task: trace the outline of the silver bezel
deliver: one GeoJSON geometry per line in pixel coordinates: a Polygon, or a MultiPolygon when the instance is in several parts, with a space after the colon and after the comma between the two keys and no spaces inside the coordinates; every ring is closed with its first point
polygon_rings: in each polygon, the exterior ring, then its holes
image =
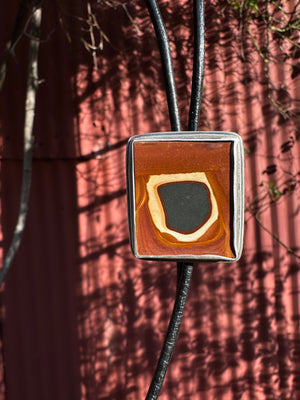
{"type": "Polygon", "coordinates": [[[207,132],[195,132],[185,131],[183,132],[162,132],[144,134],[131,137],[128,141],[126,155],[127,189],[128,214],[129,226],[130,243],[133,255],[138,259],[159,260],[176,260],[181,261],[185,260],[202,261],[207,261],[211,262],[216,261],[232,262],[236,261],[240,258],[243,246],[244,224],[244,152],[242,140],[238,134],[231,132],[219,132],[215,131],[207,132]],[[134,143],[141,142],[152,142],[157,142],[170,141],[189,141],[206,142],[210,141],[214,142],[229,141],[233,143],[231,156],[232,162],[232,199],[231,203],[232,209],[232,232],[233,236],[232,245],[234,252],[236,256],[232,258],[208,254],[206,255],[191,255],[187,254],[179,255],[139,255],[137,251],[136,231],[135,192],[134,167],[134,143]]]}

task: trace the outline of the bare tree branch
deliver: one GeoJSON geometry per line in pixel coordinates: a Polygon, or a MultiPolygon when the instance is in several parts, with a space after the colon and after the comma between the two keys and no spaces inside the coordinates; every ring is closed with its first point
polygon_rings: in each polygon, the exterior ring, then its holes
{"type": "Polygon", "coordinates": [[[0,92],[1,90],[6,76],[7,64],[8,60],[14,53],[15,48],[23,34],[24,26],[30,17],[30,13],[31,15],[33,10],[33,5],[29,4],[33,2],[33,0],[28,3],[24,0],[20,2],[16,18],[14,24],[10,39],[7,43],[3,54],[0,63],[0,92]]]}
{"type": "Polygon", "coordinates": [[[25,107],[24,140],[24,150],[23,173],[21,192],[19,214],[12,241],[0,272],[0,285],[1,285],[10,267],[16,253],[19,247],[22,236],[24,230],[27,213],[31,182],[32,160],[32,135],[35,113],[35,105],[38,86],[38,53],[40,41],[40,31],[42,12],[41,1],[39,4],[34,6],[31,21],[29,51],[28,64],[27,87],[25,107]]]}

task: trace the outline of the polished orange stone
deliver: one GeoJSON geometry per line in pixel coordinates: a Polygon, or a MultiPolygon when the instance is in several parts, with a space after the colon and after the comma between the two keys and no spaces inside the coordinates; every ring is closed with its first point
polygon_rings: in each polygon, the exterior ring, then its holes
{"type": "Polygon", "coordinates": [[[199,142],[166,141],[158,142],[134,142],[134,176],[135,188],[136,244],[137,253],[140,257],[172,255],[213,255],[231,258],[235,257],[231,244],[231,207],[230,203],[231,195],[231,150],[232,142],[203,141],[199,142]],[[164,185],[184,182],[197,183],[206,188],[209,201],[208,215],[200,225],[190,231],[175,229],[169,226],[167,211],[160,192],[164,185]]]}

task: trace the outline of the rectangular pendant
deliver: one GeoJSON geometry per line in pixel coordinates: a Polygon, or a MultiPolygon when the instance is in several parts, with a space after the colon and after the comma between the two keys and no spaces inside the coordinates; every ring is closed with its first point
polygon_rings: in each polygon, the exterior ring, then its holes
{"type": "Polygon", "coordinates": [[[167,132],[165,133],[152,133],[131,137],[128,142],[126,158],[128,214],[131,249],[135,257],[142,259],[172,260],[229,261],[233,262],[240,258],[243,242],[244,214],[244,154],[242,141],[239,135],[229,132],[167,132]]]}

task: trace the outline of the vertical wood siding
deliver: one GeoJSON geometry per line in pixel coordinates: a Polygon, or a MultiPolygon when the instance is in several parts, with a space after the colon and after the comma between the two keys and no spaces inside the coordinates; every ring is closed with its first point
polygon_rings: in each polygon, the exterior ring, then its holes
{"type": "MultiPolygon", "coordinates": [[[[160,59],[153,30],[143,1],[128,2],[127,9],[118,4],[115,8],[92,1],[103,34],[103,50],[97,52],[98,69],[94,69],[92,55],[85,49],[80,38],[90,41],[86,25],[78,17],[86,17],[85,2],[64,0],[59,2],[44,1],[42,44],[40,50],[40,84],[34,133],[35,143],[30,210],[23,241],[1,294],[0,399],[15,400],[140,400],[144,398],[153,373],[172,309],[176,286],[176,267],[174,263],[135,261],[129,248],[126,202],[125,167],[125,146],[130,135],[170,130],[160,59]]],[[[296,65],[299,60],[299,51],[291,52],[292,44],[284,40],[278,48],[269,30],[269,48],[276,61],[265,62],[258,49],[268,56],[266,30],[254,21],[250,27],[240,25],[237,14],[226,1],[208,0],[206,4],[206,58],[203,103],[199,130],[221,130],[238,132],[244,139],[246,178],[245,244],[242,259],[234,264],[196,264],[180,336],[160,398],[187,400],[298,400],[300,396],[300,256],[299,147],[300,83],[296,65]]],[[[9,65],[6,82],[0,96],[1,172],[1,255],[7,250],[17,215],[21,178],[22,138],[27,40],[23,36],[9,65]]],[[[192,67],[192,5],[188,0],[164,1],[159,1],[170,37],[183,129],[187,126],[192,67]]],[[[17,6],[1,2],[1,53],[12,27],[17,6]]]]}

